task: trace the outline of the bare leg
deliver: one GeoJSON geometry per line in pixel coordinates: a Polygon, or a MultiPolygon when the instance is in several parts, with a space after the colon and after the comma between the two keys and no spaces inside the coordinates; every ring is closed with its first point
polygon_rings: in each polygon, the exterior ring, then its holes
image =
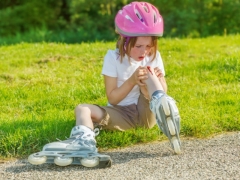
{"type": "Polygon", "coordinates": [[[180,115],[174,100],[170,97],[165,94],[164,90],[162,85],[155,74],[156,73],[151,73],[152,69],[151,68],[149,72],[148,70],[148,79],[144,81],[146,83],[150,99],[150,107],[151,111],[155,114],[158,126],[162,131],[169,139],[172,147],[177,154],[181,153],[180,146],[180,141],[179,137],[180,129],[180,115]]]}
{"type": "Polygon", "coordinates": [[[146,83],[150,99],[152,95],[155,91],[160,90],[164,91],[164,90],[158,78],[155,74],[155,73],[150,73],[153,72],[155,71],[151,68],[150,67],[151,72],[149,70],[148,72],[148,78],[149,79],[145,80],[145,84],[146,83]]]}
{"type": "Polygon", "coordinates": [[[77,127],[79,125],[83,125],[87,127],[88,127],[93,130],[94,128],[93,122],[99,123],[103,117],[104,115],[104,111],[103,113],[102,109],[95,105],[89,104],[79,104],[75,109],[75,113],[76,123],[77,127]]]}

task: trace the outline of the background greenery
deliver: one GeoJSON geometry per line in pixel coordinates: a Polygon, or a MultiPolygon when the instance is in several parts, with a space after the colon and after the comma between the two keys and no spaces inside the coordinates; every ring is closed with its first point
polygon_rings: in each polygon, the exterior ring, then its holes
{"type": "MultiPolygon", "coordinates": [[[[73,110],[78,103],[92,103],[103,105],[107,102],[101,73],[102,61],[107,49],[111,49],[115,47],[114,17],[118,10],[131,1],[125,0],[11,0],[0,0],[0,157],[24,157],[34,152],[41,150],[44,144],[60,139],[64,139],[69,136],[70,131],[75,124],[75,120],[73,110]]],[[[240,19],[240,0],[145,0],[158,7],[165,21],[164,37],[159,40],[159,49],[162,55],[166,69],[169,94],[176,99],[182,119],[181,138],[188,137],[208,137],[215,134],[230,131],[240,131],[240,64],[239,60],[240,54],[240,19]]],[[[100,150],[156,140],[167,140],[155,125],[154,129],[146,130],[141,128],[122,132],[101,131],[97,139],[100,150]]]]}
{"type": "MultiPolygon", "coordinates": [[[[114,40],[116,37],[114,31],[114,18],[116,13],[124,5],[132,1],[126,0],[40,0],[0,0],[0,44],[10,44],[23,41],[28,42],[36,42],[43,41],[75,43],[85,41],[108,40],[114,40]]],[[[240,32],[240,0],[153,0],[145,0],[158,7],[165,21],[165,28],[164,37],[205,37],[213,35],[235,34],[240,32]]]]}
{"type": "MultiPolygon", "coordinates": [[[[54,141],[58,138],[63,140],[69,137],[71,129],[75,125],[74,110],[75,106],[80,103],[93,103],[106,106],[106,98],[101,70],[104,56],[107,50],[115,48],[115,42],[101,42],[76,44],[56,43],[43,43],[21,43],[14,45],[8,45],[0,46],[0,157],[25,157],[34,152],[40,151],[45,144],[54,141]]],[[[181,115],[181,139],[188,137],[208,137],[220,133],[240,130],[240,59],[240,35],[189,39],[167,38],[159,38],[159,49],[164,61],[168,86],[168,94],[176,99],[181,115]]],[[[102,131],[97,138],[98,146],[101,151],[107,148],[123,147],[129,145],[158,140],[167,140],[155,125],[154,129],[146,130],[140,128],[123,132],[102,131]]]]}

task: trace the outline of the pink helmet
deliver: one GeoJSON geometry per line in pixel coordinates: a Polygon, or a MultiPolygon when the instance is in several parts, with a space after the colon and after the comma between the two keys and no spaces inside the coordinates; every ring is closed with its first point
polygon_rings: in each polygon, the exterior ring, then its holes
{"type": "Polygon", "coordinates": [[[163,34],[163,20],[157,8],[151,4],[146,2],[133,2],[127,5],[126,5],[121,9],[123,10],[119,10],[115,18],[115,27],[117,32],[121,35],[125,37],[146,36],[162,36],[163,34]]]}

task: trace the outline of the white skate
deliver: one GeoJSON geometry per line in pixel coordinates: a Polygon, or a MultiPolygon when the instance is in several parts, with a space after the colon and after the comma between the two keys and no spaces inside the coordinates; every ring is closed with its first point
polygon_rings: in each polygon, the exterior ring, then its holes
{"type": "Polygon", "coordinates": [[[54,163],[59,166],[66,166],[71,164],[82,165],[86,167],[93,167],[97,166],[100,168],[110,167],[112,162],[110,156],[101,154],[100,155],[97,151],[95,137],[95,133],[88,128],[80,125],[81,126],[76,126],[72,129],[70,137],[66,140],[47,144],[43,147],[43,150],[37,153],[32,154],[28,157],[28,161],[32,164],[37,165],[45,163],[54,163]]]}
{"type": "Polygon", "coordinates": [[[174,99],[168,96],[162,91],[156,91],[152,96],[150,104],[150,108],[151,110],[155,115],[158,126],[162,131],[168,138],[171,144],[171,145],[175,152],[177,154],[181,153],[180,147],[181,143],[179,138],[180,128],[180,117],[178,109],[175,103],[174,99]]]}

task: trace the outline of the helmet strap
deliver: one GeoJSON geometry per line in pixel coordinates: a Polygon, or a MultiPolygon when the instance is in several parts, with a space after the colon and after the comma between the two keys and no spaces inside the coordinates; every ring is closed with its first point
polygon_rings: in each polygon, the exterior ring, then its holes
{"type": "Polygon", "coordinates": [[[126,37],[126,40],[124,44],[124,50],[126,53],[126,49],[130,39],[130,37],[126,37]]]}

